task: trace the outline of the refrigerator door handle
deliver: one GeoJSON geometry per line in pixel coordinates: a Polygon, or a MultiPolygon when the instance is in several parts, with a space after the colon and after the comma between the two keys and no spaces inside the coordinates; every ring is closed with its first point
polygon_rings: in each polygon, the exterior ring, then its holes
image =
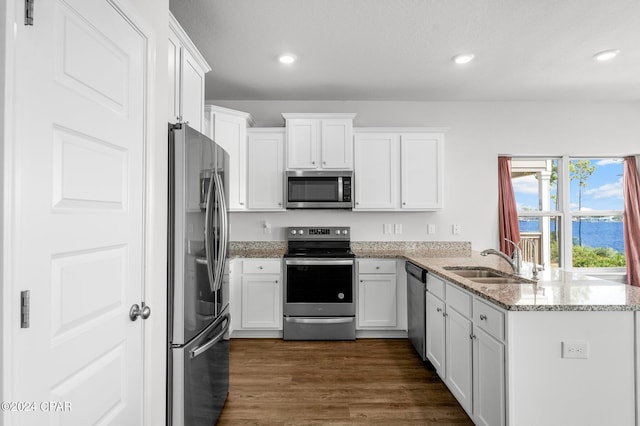
{"type": "Polygon", "coordinates": [[[213,258],[212,235],[213,231],[212,226],[213,210],[213,195],[214,179],[215,173],[210,176],[209,186],[207,194],[205,214],[205,227],[204,231],[205,245],[205,249],[207,261],[206,263],[210,285],[213,289],[214,285],[215,272],[213,269],[213,258]]]}
{"type": "Polygon", "coordinates": [[[223,321],[224,323],[223,330],[217,335],[208,341],[204,344],[195,348],[190,351],[190,359],[195,358],[205,352],[211,347],[217,343],[221,340],[228,329],[229,323],[229,315],[227,314],[223,321]]]}
{"type": "Polygon", "coordinates": [[[227,208],[224,193],[224,189],[221,177],[218,173],[214,173],[215,185],[217,189],[216,194],[218,198],[218,202],[220,219],[221,224],[220,229],[220,249],[218,253],[218,258],[216,264],[216,281],[210,281],[214,283],[213,291],[216,291],[220,289],[222,285],[225,265],[225,259],[227,258],[228,236],[227,208]]]}

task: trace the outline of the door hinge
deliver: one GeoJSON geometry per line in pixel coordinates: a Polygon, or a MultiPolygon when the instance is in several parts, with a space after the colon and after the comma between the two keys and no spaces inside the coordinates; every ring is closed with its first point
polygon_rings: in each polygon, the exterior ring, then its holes
{"type": "Polygon", "coordinates": [[[25,20],[24,25],[32,26],[33,24],[34,2],[36,0],[25,0],[25,20]]]}
{"type": "Polygon", "coordinates": [[[21,328],[29,328],[30,322],[30,317],[29,319],[30,313],[29,314],[30,306],[30,290],[21,291],[20,306],[21,328]]]}

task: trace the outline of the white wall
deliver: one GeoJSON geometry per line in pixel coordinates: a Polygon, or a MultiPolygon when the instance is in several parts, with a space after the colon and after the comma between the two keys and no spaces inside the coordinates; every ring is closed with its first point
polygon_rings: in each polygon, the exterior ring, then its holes
{"type": "Polygon", "coordinates": [[[449,127],[445,140],[445,209],[436,213],[412,213],[294,212],[263,214],[253,213],[236,213],[231,216],[231,240],[283,240],[284,234],[275,228],[292,224],[328,225],[333,224],[351,224],[353,240],[406,240],[471,241],[474,249],[497,246],[498,234],[497,201],[497,156],[501,154],[522,155],[622,155],[640,152],[640,102],[394,102],[350,101],[211,101],[206,102],[250,113],[256,121],[256,127],[284,126],[280,112],[356,112],[354,127],[377,126],[394,126],[449,127]],[[382,223],[403,223],[403,235],[383,235],[382,223]],[[263,235],[260,220],[269,219],[274,229],[272,235],[263,235]],[[462,224],[462,234],[455,236],[450,232],[453,223],[462,224]],[[426,235],[427,223],[436,223],[436,235],[426,235]]]}

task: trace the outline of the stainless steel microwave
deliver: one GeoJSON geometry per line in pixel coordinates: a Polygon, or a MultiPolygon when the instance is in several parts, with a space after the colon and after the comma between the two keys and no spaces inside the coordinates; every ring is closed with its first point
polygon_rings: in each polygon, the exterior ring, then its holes
{"type": "Polygon", "coordinates": [[[284,190],[286,199],[285,206],[288,209],[353,209],[353,171],[287,171],[285,174],[285,186],[284,190]]]}

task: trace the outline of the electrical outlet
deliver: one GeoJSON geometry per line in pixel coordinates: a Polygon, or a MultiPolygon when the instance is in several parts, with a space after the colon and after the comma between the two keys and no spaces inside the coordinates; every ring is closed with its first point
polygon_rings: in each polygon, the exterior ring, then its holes
{"type": "Polygon", "coordinates": [[[386,234],[391,234],[392,232],[392,225],[390,224],[384,224],[383,227],[383,233],[386,234]]]}
{"type": "Polygon", "coordinates": [[[428,224],[428,228],[427,233],[430,235],[432,235],[436,233],[436,225],[434,224],[428,224]]]}
{"type": "Polygon", "coordinates": [[[462,225],[458,224],[453,224],[452,227],[452,231],[453,235],[460,235],[462,232],[462,225]]]}
{"type": "Polygon", "coordinates": [[[266,220],[262,222],[263,229],[263,233],[266,234],[271,234],[271,229],[272,231],[271,224],[267,221],[266,220]]]}
{"type": "Polygon", "coordinates": [[[402,224],[395,224],[394,227],[394,233],[397,234],[402,234],[402,224]]]}
{"type": "Polygon", "coordinates": [[[587,359],[589,356],[589,344],[586,342],[562,342],[562,358],[587,359]]]}

